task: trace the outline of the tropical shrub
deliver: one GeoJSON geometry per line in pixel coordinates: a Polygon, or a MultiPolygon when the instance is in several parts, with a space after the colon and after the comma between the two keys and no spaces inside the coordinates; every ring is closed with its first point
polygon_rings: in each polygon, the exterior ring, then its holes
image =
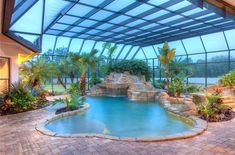
{"type": "Polygon", "coordinates": [[[124,60],[116,62],[115,62],[112,67],[111,67],[109,72],[115,72],[119,73],[128,72],[133,75],[144,75],[147,81],[150,80],[151,74],[151,70],[147,63],[148,62],[146,62],[142,60],[124,60]]]}
{"type": "Polygon", "coordinates": [[[186,86],[185,91],[187,93],[193,93],[202,91],[202,88],[198,86],[192,85],[188,85],[190,86],[186,86]]]}
{"type": "Polygon", "coordinates": [[[95,73],[93,74],[92,74],[90,82],[90,85],[93,86],[102,82],[101,79],[99,79],[95,73]]]}
{"type": "Polygon", "coordinates": [[[206,96],[206,100],[207,99],[209,103],[214,103],[219,104],[220,103],[220,99],[221,97],[220,96],[215,94],[211,94],[211,95],[206,96]]]}
{"type": "Polygon", "coordinates": [[[25,85],[19,82],[11,85],[11,89],[10,92],[5,93],[2,109],[2,111],[7,111],[9,110],[13,112],[19,112],[27,110],[32,104],[36,99],[32,94],[30,90],[27,89],[25,85]]]}
{"type": "Polygon", "coordinates": [[[183,75],[177,75],[179,76],[175,76],[171,81],[169,87],[169,92],[171,96],[181,97],[180,96],[180,95],[183,91],[184,93],[185,86],[186,88],[185,83],[185,76],[183,75]]]}
{"type": "Polygon", "coordinates": [[[185,86],[184,82],[184,78],[182,77],[175,77],[174,79],[174,83],[176,95],[178,98],[183,91],[185,86]]]}
{"type": "Polygon", "coordinates": [[[71,98],[59,99],[55,100],[52,105],[61,104],[61,103],[66,105],[67,110],[69,111],[77,109],[82,105],[84,104],[83,99],[80,95],[76,94],[72,94],[74,95],[71,95],[71,98]]]}
{"type": "Polygon", "coordinates": [[[33,61],[29,61],[23,64],[20,68],[20,76],[22,80],[23,83],[28,84],[32,87],[40,86],[44,82],[47,80],[51,79],[52,77],[56,77],[59,71],[57,68],[55,63],[46,61],[45,59],[41,58],[37,59],[39,60],[33,61]]]}
{"type": "Polygon", "coordinates": [[[170,96],[175,96],[175,87],[173,82],[170,82],[168,92],[170,96]]]}
{"type": "Polygon", "coordinates": [[[234,86],[235,84],[235,70],[231,71],[228,73],[220,77],[220,78],[219,82],[224,86],[234,86]]]}
{"type": "Polygon", "coordinates": [[[208,120],[208,119],[212,119],[219,111],[222,107],[222,106],[212,102],[207,102],[199,104],[198,108],[199,112],[204,118],[208,120]]]}
{"type": "Polygon", "coordinates": [[[215,92],[209,95],[206,95],[206,101],[201,103],[197,105],[198,107],[198,111],[202,118],[206,120],[214,122],[215,121],[229,120],[230,119],[234,117],[231,108],[230,108],[226,106],[221,104],[221,94],[217,92],[215,92]]]}
{"type": "Polygon", "coordinates": [[[78,82],[74,83],[71,84],[69,89],[68,92],[70,95],[76,94],[81,95],[80,87],[80,83],[78,82]]]}

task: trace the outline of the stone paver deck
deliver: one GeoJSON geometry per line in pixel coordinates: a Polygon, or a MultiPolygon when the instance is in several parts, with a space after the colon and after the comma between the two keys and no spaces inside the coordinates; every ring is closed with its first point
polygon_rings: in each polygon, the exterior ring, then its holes
{"type": "Polygon", "coordinates": [[[153,155],[164,154],[175,155],[179,154],[198,155],[203,154],[207,155],[214,154],[218,154],[235,155],[235,119],[227,122],[217,123],[210,123],[207,131],[202,135],[190,139],[161,142],[154,142],[150,143],[142,142],[128,142],[116,141],[99,138],[64,138],[47,136],[40,133],[35,130],[36,125],[47,117],[51,116],[53,112],[43,109],[19,114],[6,116],[0,116],[0,155],[13,155],[28,154],[26,155],[43,154],[48,155],[52,154],[71,155],[69,154],[84,155],[148,155],[153,155]]]}

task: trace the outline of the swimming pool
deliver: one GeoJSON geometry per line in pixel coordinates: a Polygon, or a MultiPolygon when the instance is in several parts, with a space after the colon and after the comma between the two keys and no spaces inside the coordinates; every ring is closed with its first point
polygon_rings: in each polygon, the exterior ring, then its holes
{"type": "Polygon", "coordinates": [[[119,137],[150,137],[153,135],[158,135],[162,136],[171,135],[184,132],[189,130],[193,127],[193,123],[187,123],[179,118],[174,116],[166,111],[161,104],[156,103],[152,102],[145,102],[131,101],[124,97],[86,97],[84,101],[90,104],[90,108],[86,111],[80,114],[62,118],[49,122],[45,127],[49,130],[56,133],[61,134],[84,134],[82,133],[90,134],[104,134],[119,137]]]}

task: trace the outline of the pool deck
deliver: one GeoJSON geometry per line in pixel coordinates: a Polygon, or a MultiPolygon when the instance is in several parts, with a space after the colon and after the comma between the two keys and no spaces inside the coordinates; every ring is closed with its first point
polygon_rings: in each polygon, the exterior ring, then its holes
{"type": "Polygon", "coordinates": [[[182,140],[178,140],[162,142],[130,142],[118,141],[100,138],[71,138],[53,137],[45,135],[35,130],[35,126],[46,118],[50,118],[54,115],[52,110],[44,109],[37,110],[8,116],[0,116],[0,155],[13,155],[28,154],[26,155],[43,154],[48,155],[55,154],[68,155],[72,154],[79,155],[137,155],[147,155],[170,154],[168,155],[177,154],[181,155],[184,154],[196,155],[203,154],[207,155],[214,154],[218,154],[235,155],[235,119],[226,122],[214,123],[208,123],[208,129],[203,134],[196,137],[182,140]]]}

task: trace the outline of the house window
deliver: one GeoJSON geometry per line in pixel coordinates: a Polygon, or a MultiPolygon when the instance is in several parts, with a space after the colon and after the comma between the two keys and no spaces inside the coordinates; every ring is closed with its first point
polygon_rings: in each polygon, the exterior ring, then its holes
{"type": "Polygon", "coordinates": [[[0,94],[1,94],[6,91],[9,90],[10,78],[9,79],[10,75],[10,62],[9,58],[1,57],[0,58],[0,94]]]}

